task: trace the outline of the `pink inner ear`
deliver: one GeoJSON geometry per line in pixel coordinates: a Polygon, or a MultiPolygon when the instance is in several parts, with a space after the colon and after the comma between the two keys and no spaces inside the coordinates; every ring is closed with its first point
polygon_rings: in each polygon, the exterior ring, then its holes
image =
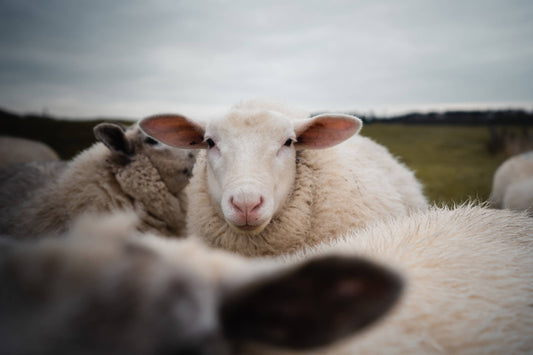
{"type": "Polygon", "coordinates": [[[189,149],[202,148],[206,148],[207,146],[205,142],[203,142],[203,129],[199,126],[190,122],[188,119],[181,115],[170,114],[166,115],[158,115],[149,117],[144,119],[139,123],[139,127],[148,135],[166,144],[176,147],[189,149]]]}
{"type": "Polygon", "coordinates": [[[355,117],[336,115],[328,116],[322,115],[314,118],[300,134],[297,138],[297,142],[296,147],[299,149],[319,149],[331,147],[344,141],[358,132],[361,127],[361,121],[355,117]]]}

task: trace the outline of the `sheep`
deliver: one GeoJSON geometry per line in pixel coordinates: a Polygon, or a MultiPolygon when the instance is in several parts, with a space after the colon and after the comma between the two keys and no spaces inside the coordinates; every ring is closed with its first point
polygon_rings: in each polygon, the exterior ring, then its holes
{"type": "Polygon", "coordinates": [[[0,152],[3,152],[0,156],[0,170],[14,164],[19,164],[34,161],[56,161],[60,159],[57,153],[50,147],[44,143],[37,141],[23,138],[7,136],[0,136],[0,152]]]}
{"type": "Polygon", "coordinates": [[[130,214],[82,215],[65,235],[26,240],[0,239],[0,353],[5,355],[40,354],[109,354],[117,355],[184,354],[237,354],[243,339],[254,339],[266,344],[280,344],[299,349],[311,348],[327,344],[352,331],[363,328],[386,313],[401,295],[402,281],[396,273],[356,257],[325,257],[293,263],[251,260],[222,251],[211,250],[194,238],[165,239],[150,233],[135,232],[136,219],[130,214]],[[307,327],[320,326],[327,323],[331,323],[331,335],[324,331],[312,339],[307,336],[307,327]],[[358,311],[358,319],[341,317],[347,310],[358,311]],[[313,313],[319,306],[329,308],[328,312],[313,313]],[[255,331],[248,333],[250,322],[254,324],[255,331]],[[267,307],[262,311],[256,307],[259,303],[267,307]]]}
{"type": "Polygon", "coordinates": [[[146,134],[167,144],[181,148],[200,148],[190,185],[186,188],[189,198],[188,233],[205,238],[209,245],[250,256],[277,255],[294,251],[306,246],[314,245],[323,239],[394,216],[406,215],[413,211],[427,208],[427,201],[413,172],[393,157],[386,148],[365,137],[355,135],[363,124],[357,117],[341,114],[324,114],[309,119],[306,112],[269,101],[251,100],[235,105],[225,117],[205,122],[190,119],[180,115],[158,115],[141,120],[139,126],[146,134]]]}
{"type": "Polygon", "coordinates": [[[127,130],[118,124],[102,123],[94,127],[95,136],[99,141],[63,165],[57,162],[47,163],[33,163],[11,166],[0,173],[0,232],[15,237],[29,237],[56,231],[64,231],[73,218],[83,212],[96,211],[109,211],[117,209],[135,209],[141,217],[140,230],[155,230],[164,235],[171,236],[183,236],[187,203],[184,189],[192,172],[195,156],[192,152],[169,147],[143,134],[135,124],[127,130]]]}
{"type": "Polygon", "coordinates": [[[524,213],[466,205],[453,209],[435,208],[390,220],[347,234],[341,238],[279,257],[248,258],[224,251],[208,249],[198,238],[166,239],[151,234],[134,232],[136,222],[128,215],[115,215],[107,218],[84,216],[64,238],[43,238],[37,242],[5,240],[0,246],[0,350],[4,354],[76,353],[149,354],[155,353],[258,354],[448,354],[524,354],[533,352],[533,220],[524,213]]]}
{"type": "Polygon", "coordinates": [[[510,158],[505,161],[499,166],[494,175],[491,194],[489,201],[492,207],[497,208],[503,208],[517,210],[529,210],[533,213],[533,150],[510,158]]]}
{"type": "MultiPolygon", "coordinates": [[[[14,197],[19,200],[24,200],[30,197],[35,190],[45,185],[49,182],[61,175],[68,164],[66,161],[58,160],[56,161],[34,161],[11,165],[0,171],[0,184],[10,188],[4,188],[0,189],[0,195],[5,195],[5,198],[14,197]],[[27,194],[27,196],[22,196],[22,194],[27,194]]],[[[3,202],[4,199],[0,198],[3,202]]]]}
{"type": "MultiPolygon", "coordinates": [[[[427,211],[389,221],[379,223],[362,231],[350,233],[341,238],[308,250],[298,252],[295,257],[305,258],[322,255],[361,255],[400,273],[405,282],[403,296],[390,314],[377,324],[366,331],[321,350],[305,352],[308,354],[531,354],[533,350],[533,219],[526,214],[507,210],[498,210],[465,204],[454,209],[432,207],[427,211]]],[[[300,353],[250,344],[245,354],[295,354],[300,353]]]]}

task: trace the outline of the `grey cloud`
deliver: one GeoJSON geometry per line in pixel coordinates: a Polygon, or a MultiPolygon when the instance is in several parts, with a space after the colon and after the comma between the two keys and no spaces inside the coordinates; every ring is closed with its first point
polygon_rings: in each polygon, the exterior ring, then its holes
{"type": "Polygon", "coordinates": [[[57,0],[46,1],[0,0],[0,106],[17,110],[39,110],[46,105],[52,113],[76,115],[106,114],[137,115],[145,109],[217,108],[247,97],[268,96],[300,104],[310,109],[374,107],[393,105],[439,104],[455,102],[533,101],[532,67],[533,59],[533,3],[526,1],[379,1],[270,1],[266,2],[234,1],[79,1],[57,0]]]}

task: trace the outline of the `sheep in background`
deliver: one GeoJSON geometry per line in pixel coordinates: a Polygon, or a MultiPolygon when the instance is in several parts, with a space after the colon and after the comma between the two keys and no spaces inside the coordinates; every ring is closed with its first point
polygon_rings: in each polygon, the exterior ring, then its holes
{"type": "Polygon", "coordinates": [[[170,145],[182,148],[203,148],[199,155],[188,190],[189,199],[188,232],[202,237],[212,246],[222,248],[250,256],[283,254],[312,245],[338,234],[395,216],[405,216],[413,211],[426,208],[427,204],[420,184],[409,169],[397,160],[382,146],[365,137],[355,135],[363,125],[357,117],[338,114],[327,114],[309,118],[307,113],[271,102],[249,101],[237,105],[223,118],[206,123],[189,119],[178,115],[162,115],[140,120],[139,127],[150,136],[170,145]]]}
{"type": "Polygon", "coordinates": [[[25,163],[33,161],[54,161],[59,160],[59,157],[55,151],[47,145],[41,142],[33,140],[22,138],[7,136],[0,136],[0,162],[0,171],[10,165],[25,163]]]}
{"type": "Polygon", "coordinates": [[[489,199],[490,204],[495,208],[500,208],[516,210],[529,210],[533,213],[533,150],[510,158],[505,161],[499,166],[494,175],[491,195],[489,199]]]}
{"type": "Polygon", "coordinates": [[[0,172],[0,213],[4,213],[6,217],[10,215],[9,211],[25,201],[31,200],[37,191],[55,180],[63,173],[69,162],[59,160],[57,161],[35,161],[12,165],[1,171],[0,172]]]}
{"type": "Polygon", "coordinates": [[[357,257],[336,257],[316,258],[296,264],[251,260],[221,251],[210,250],[195,239],[165,239],[152,235],[135,233],[136,220],[129,215],[120,214],[110,217],[84,216],[66,236],[32,241],[0,240],[0,353],[4,355],[41,354],[111,354],[115,355],[186,354],[222,355],[238,353],[240,344],[247,339],[299,349],[305,349],[325,345],[366,326],[384,314],[395,302],[401,291],[401,281],[396,274],[357,257]],[[345,317],[346,311],[356,313],[358,317],[345,317]],[[309,330],[320,332],[310,337],[309,330]]]}
{"type": "MultiPolygon", "coordinates": [[[[308,354],[421,354],[533,354],[533,219],[522,213],[469,206],[463,206],[452,210],[435,208],[411,216],[377,224],[361,232],[349,233],[342,239],[299,254],[302,258],[320,255],[362,255],[397,271],[405,279],[406,285],[402,298],[389,315],[377,325],[353,338],[322,350],[304,352],[308,354]]],[[[298,354],[278,349],[256,349],[252,347],[243,351],[248,354],[298,354]]],[[[319,307],[316,312],[328,311],[319,307]]]]}
{"type": "Polygon", "coordinates": [[[58,162],[20,165],[16,165],[6,169],[0,173],[0,233],[18,237],[29,237],[64,230],[73,218],[83,212],[98,211],[102,212],[120,209],[133,209],[141,216],[139,230],[155,230],[162,234],[172,236],[182,236],[185,226],[186,196],[183,190],[187,184],[196,157],[191,152],[167,146],[145,135],[135,126],[126,131],[119,125],[104,122],[94,128],[95,135],[100,141],[79,154],[64,166],[59,166],[58,162]]]}

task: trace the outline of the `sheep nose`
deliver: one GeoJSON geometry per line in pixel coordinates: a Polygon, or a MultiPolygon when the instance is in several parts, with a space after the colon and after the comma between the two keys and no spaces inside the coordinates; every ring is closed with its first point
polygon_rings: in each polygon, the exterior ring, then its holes
{"type": "Polygon", "coordinates": [[[258,218],[258,214],[260,209],[263,204],[264,200],[263,196],[259,195],[254,197],[246,196],[240,198],[232,196],[230,198],[230,203],[236,214],[238,214],[240,218],[246,224],[254,224],[258,218]]]}

